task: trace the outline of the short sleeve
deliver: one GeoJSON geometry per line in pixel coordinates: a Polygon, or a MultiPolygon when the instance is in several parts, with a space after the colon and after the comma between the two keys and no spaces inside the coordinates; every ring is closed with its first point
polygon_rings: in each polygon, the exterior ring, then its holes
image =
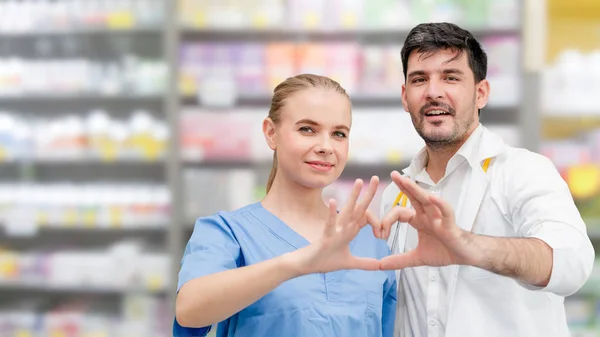
{"type": "Polygon", "coordinates": [[[212,215],[214,216],[199,218],[196,222],[192,235],[187,244],[181,261],[181,265],[177,288],[177,292],[187,282],[192,279],[239,267],[240,257],[240,247],[231,229],[225,220],[220,215],[212,215]]]}
{"type": "MultiPolygon", "coordinates": [[[[199,218],[196,222],[192,235],[187,244],[182,259],[177,288],[177,293],[185,283],[196,278],[235,268],[240,265],[240,247],[231,229],[225,220],[219,214],[208,217],[199,218]]],[[[206,336],[212,327],[194,328],[183,327],[174,319],[172,332],[174,337],[197,337],[206,336]]]]}

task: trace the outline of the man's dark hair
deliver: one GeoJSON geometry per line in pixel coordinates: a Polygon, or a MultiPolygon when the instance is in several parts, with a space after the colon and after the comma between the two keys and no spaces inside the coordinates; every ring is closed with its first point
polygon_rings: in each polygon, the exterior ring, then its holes
{"type": "Polygon", "coordinates": [[[401,56],[405,80],[407,79],[407,74],[408,58],[412,51],[416,51],[422,53],[426,56],[443,49],[450,49],[457,52],[456,58],[461,56],[464,51],[466,51],[470,68],[473,72],[476,84],[487,77],[487,56],[481,45],[469,31],[465,30],[454,24],[445,23],[429,23],[419,24],[410,31],[405,41],[401,51],[401,56]]]}

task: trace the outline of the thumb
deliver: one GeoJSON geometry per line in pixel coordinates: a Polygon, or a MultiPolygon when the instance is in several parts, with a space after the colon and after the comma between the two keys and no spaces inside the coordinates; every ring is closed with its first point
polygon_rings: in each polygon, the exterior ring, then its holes
{"type": "Polygon", "coordinates": [[[424,265],[420,259],[418,254],[416,250],[412,250],[401,254],[397,254],[391,255],[385,257],[380,261],[382,270],[395,270],[424,265]]]}
{"type": "Polygon", "coordinates": [[[381,263],[379,260],[372,258],[356,257],[352,256],[349,262],[349,267],[346,269],[356,269],[374,271],[381,270],[381,263]]]}

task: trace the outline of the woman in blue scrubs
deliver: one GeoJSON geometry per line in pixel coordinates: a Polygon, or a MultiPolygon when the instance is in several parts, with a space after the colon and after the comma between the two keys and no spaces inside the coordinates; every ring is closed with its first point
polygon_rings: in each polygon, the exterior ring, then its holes
{"type": "Polygon", "coordinates": [[[396,304],[396,283],[394,271],[381,271],[379,260],[389,254],[388,245],[381,238],[379,221],[368,212],[368,207],[377,190],[378,177],[372,178],[364,196],[359,199],[363,186],[362,180],[357,180],[346,204],[339,211],[334,200],[324,203],[321,190],[339,177],[347,161],[351,120],[351,102],[345,90],[336,82],[326,77],[304,74],[287,79],[275,88],[268,117],[263,121],[263,131],[267,144],[274,152],[273,168],[267,186],[267,195],[259,202],[234,210],[199,218],[185,250],[179,275],[173,335],[178,337],[203,336],[217,323],[217,337],[377,336],[392,337],[396,304]]]}

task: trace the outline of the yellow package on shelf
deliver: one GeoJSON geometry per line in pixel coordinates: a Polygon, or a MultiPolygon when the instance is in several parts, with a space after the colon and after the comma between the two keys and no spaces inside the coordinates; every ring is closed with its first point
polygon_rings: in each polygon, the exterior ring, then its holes
{"type": "Polygon", "coordinates": [[[122,226],[123,216],[123,212],[121,208],[113,206],[114,207],[110,207],[109,213],[110,223],[110,227],[116,228],[120,228],[122,226]]]}
{"type": "Polygon", "coordinates": [[[33,337],[34,335],[32,331],[27,329],[20,329],[16,331],[15,336],[16,337],[33,337]]]}
{"type": "Polygon", "coordinates": [[[67,227],[72,227],[76,225],[80,218],[78,213],[76,209],[70,208],[66,210],[65,209],[64,218],[64,225],[67,227]]]}
{"type": "Polygon", "coordinates": [[[264,13],[257,13],[253,18],[252,23],[252,27],[256,29],[263,29],[267,27],[268,25],[269,20],[268,19],[264,13]]]}
{"type": "Polygon", "coordinates": [[[600,166],[594,165],[579,165],[571,167],[567,170],[567,181],[574,198],[580,199],[590,198],[600,194],[600,166]]]}
{"type": "Polygon", "coordinates": [[[97,224],[97,214],[95,210],[85,210],[83,216],[83,220],[84,226],[88,228],[92,228],[96,226],[97,224]]]}
{"type": "Polygon", "coordinates": [[[121,11],[117,12],[111,13],[107,16],[107,24],[108,28],[115,29],[129,29],[135,27],[135,18],[131,12],[121,11]]]}

